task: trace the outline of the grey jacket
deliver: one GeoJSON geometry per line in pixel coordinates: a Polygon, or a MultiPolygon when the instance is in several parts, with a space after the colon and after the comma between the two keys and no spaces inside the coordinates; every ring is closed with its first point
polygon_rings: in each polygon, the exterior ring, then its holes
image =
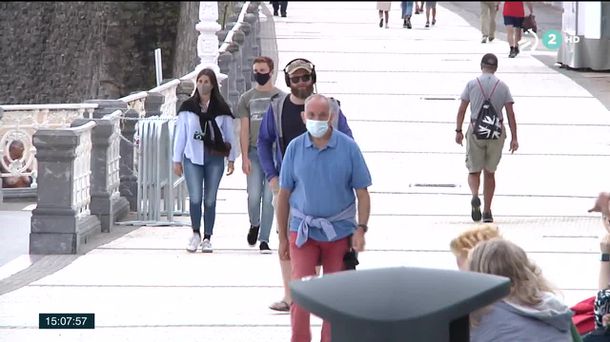
{"type": "Polygon", "coordinates": [[[478,325],[471,328],[470,342],[568,342],[572,341],[570,330],[572,311],[551,293],[545,293],[542,303],[536,307],[527,307],[504,300],[497,302],[491,306],[490,310],[483,315],[478,325]]]}

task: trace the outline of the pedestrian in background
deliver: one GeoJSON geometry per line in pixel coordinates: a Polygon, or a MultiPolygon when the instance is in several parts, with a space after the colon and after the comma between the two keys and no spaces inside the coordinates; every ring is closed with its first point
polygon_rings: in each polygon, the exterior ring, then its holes
{"type": "Polygon", "coordinates": [[[468,183],[472,194],[471,205],[471,217],[474,221],[493,222],[491,205],[495,190],[495,172],[502,156],[502,151],[507,134],[503,122],[502,108],[506,108],[511,133],[510,152],[516,151],[519,146],[517,138],[517,126],[513,109],[513,99],[509,87],[495,76],[498,66],[498,58],[493,54],[489,53],[484,55],[480,63],[482,74],[474,80],[469,81],[461,95],[461,103],[458,110],[455,140],[457,144],[461,145],[464,138],[462,127],[466,111],[469,105],[471,110],[470,121],[466,134],[466,166],[468,170],[468,183]],[[486,140],[475,138],[474,125],[481,109],[486,100],[489,100],[498,116],[501,133],[498,138],[486,140]],[[484,197],[484,209],[482,215],[480,208],[479,190],[481,172],[484,173],[483,193],[484,197]]]}
{"type": "Polygon", "coordinates": [[[278,16],[278,11],[281,15],[281,17],[286,17],[287,15],[287,7],[288,1],[271,1],[270,3],[272,4],[273,8],[273,14],[274,16],[278,16]]]}
{"type": "Polygon", "coordinates": [[[430,13],[432,13],[432,19],[431,24],[434,26],[436,23],[436,2],[430,2],[426,1],[425,3],[426,11],[426,22],[425,26],[427,29],[430,25],[430,13]]]}
{"type": "Polygon", "coordinates": [[[379,25],[381,29],[384,25],[384,16],[385,18],[385,28],[389,28],[388,22],[389,18],[389,12],[391,9],[391,2],[377,2],[377,8],[379,15],[380,20],[379,25]]]}
{"type": "Polygon", "coordinates": [[[481,26],[482,38],[481,43],[491,42],[495,39],[496,23],[496,15],[499,8],[499,2],[480,2],[481,12],[480,18],[481,26]]]}
{"type": "Polygon", "coordinates": [[[247,200],[250,225],[247,236],[247,243],[253,247],[258,239],[260,252],[264,254],[272,253],[269,244],[270,231],[273,222],[274,210],[272,204],[272,193],[267,181],[258,157],[257,142],[261,123],[270,103],[271,97],[282,92],[273,85],[272,77],[274,70],[274,63],[271,58],[264,56],[259,56],[252,61],[253,77],[256,83],[254,87],[240,96],[237,110],[241,125],[240,138],[242,161],[242,170],[247,177],[247,200]]]}
{"type": "Polygon", "coordinates": [[[411,19],[413,8],[413,1],[401,1],[401,5],[403,24],[403,28],[406,28],[411,29],[412,27],[410,18],[411,19]]]}
{"type": "Polygon", "coordinates": [[[531,16],[533,13],[533,6],[531,2],[521,2],[505,1],[503,7],[503,12],[504,22],[507,32],[508,41],[510,48],[509,58],[515,58],[519,53],[519,42],[521,39],[522,30],[525,13],[524,4],[527,4],[531,16]]]}

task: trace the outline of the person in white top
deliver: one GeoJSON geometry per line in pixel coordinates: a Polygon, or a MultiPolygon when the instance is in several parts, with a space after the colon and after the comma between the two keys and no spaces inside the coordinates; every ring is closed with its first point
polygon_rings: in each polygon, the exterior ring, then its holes
{"type": "Polygon", "coordinates": [[[196,252],[200,244],[204,253],[212,253],[211,237],[213,233],[217,192],[224,170],[226,157],[228,160],[227,175],[231,175],[234,170],[234,162],[239,149],[235,141],[233,123],[233,115],[229,106],[220,93],[216,76],[212,69],[205,68],[197,76],[195,93],[181,105],[176,123],[173,155],[174,169],[175,174],[180,176],[184,173],[189,195],[190,213],[193,235],[186,249],[190,252],[196,252]],[[200,231],[203,201],[204,236],[202,241],[200,231]]]}

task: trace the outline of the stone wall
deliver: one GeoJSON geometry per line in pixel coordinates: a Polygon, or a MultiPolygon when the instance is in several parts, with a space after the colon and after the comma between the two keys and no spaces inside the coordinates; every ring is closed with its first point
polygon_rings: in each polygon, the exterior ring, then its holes
{"type": "MultiPolygon", "coordinates": [[[[146,90],[156,87],[154,53],[155,48],[162,48],[163,79],[178,78],[193,70],[198,61],[196,45],[198,33],[195,28],[198,21],[199,2],[2,2],[0,6],[0,100],[0,104],[20,104],[81,102],[88,99],[114,99],[125,96],[135,91],[146,90]]],[[[219,23],[221,22],[224,3],[219,2],[219,23]]]]}

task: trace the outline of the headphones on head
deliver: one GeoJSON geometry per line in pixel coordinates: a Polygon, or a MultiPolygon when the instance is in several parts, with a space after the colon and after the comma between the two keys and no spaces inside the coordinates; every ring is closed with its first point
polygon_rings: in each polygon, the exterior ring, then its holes
{"type": "Polygon", "coordinates": [[[285,77],[285,81],[287,86],[290,87],[290,79],[289,75],[286,70],[293,62],[298,61],[303,61],[311,65],[311,75],[312,83],[315,84],[316,82],[316,78],[315,65],[311,62],[308,60],[304,58],[296,58],[287,63],[286,67],[283,70],[285,77]]]}

